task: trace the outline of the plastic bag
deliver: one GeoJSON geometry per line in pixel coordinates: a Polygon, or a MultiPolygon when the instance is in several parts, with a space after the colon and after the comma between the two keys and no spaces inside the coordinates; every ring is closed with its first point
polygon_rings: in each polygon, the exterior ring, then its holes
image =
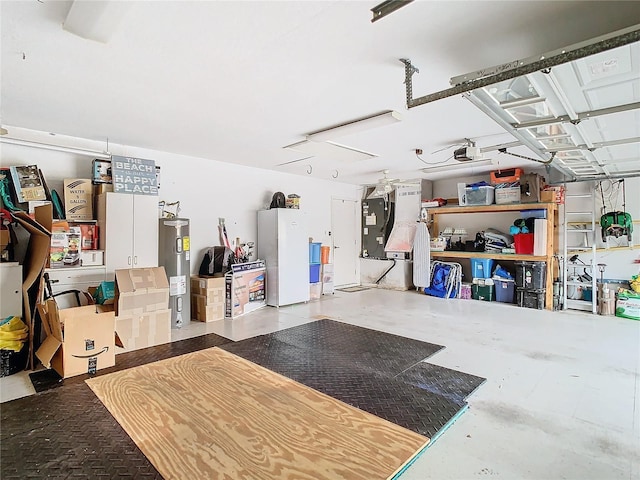
{"type": "Polygon", "coordinates": [[[22,348],[24,343],[28,338],[28,326],[18,317],[12,316],[14,317],[8,317],[1,322],[0,323],[0,349],[7,350],[11,350],[18,353],[22,348]]]}

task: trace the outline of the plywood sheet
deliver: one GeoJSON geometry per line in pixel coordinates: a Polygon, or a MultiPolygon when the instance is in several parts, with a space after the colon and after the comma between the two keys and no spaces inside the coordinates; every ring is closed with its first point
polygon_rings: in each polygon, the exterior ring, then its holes
{"type": "Polygon", "coordinates": [[[165,479],[274,479],[389,479],[427,445],[427,438],[350,406],[218,348],[212,348],[87,380],[88,384],[165,479]]]}

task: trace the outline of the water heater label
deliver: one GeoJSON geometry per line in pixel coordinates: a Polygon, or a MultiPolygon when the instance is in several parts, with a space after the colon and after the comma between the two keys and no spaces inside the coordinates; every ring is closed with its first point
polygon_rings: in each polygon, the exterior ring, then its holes
{"type": "Polygon", "coordinates": [[[173,276],[169,278],[170,288],[170,296],[173,296],[186,294],[186,278],[185,274],[180,276],[173,276]]]}

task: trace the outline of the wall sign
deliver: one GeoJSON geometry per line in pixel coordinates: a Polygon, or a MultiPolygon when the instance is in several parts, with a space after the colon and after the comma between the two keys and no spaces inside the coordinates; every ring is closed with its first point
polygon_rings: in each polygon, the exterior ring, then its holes
{"type": "Polygon", "coordinates": [[[119,156],[112,155],[111,160],[112,181],[114,192],[142,195],[149,195],[158,196],[158,190],[155,162],[154,160],[150,160],[119,156]]]}

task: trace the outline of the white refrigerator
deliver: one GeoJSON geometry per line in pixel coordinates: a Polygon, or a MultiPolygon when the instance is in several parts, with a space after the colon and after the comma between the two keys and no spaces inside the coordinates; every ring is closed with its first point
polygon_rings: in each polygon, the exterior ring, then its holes
{"type": "Polygon", "coordinates": [[[268,210],[258,211],[258,229],[257,252],[258,258],[265,261],[266,267],[266,301],[267,305],[278,307],[308,301],[310,297],[309,270],[309,240],[305,215],[298,209],[275,208],[268,210]]]}

